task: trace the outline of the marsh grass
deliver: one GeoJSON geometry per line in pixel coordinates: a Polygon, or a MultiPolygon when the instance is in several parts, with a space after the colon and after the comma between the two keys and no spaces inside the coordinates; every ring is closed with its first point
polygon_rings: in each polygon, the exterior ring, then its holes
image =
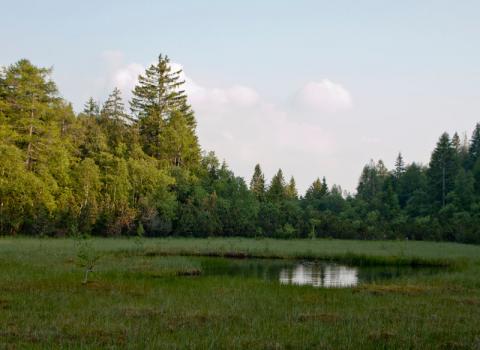
{"type": "Polygon", "coordinates": [[[409,349],[474,349],[480,347],[480,247],[445,243],[411,242],[365,242],[324,240],[290,241],[231,239],[144,239],[144,251],[137,250],[133,239],[93,239],[92,246],[102,257],[86,285],[80,284],[84,270],[76,264],[76,249],[71,239],[48,239],[0,238],[0,348],[126,348],[269,349],[317,348],[335,349],[382,348],[409,349]],[[398,279],[344,289],[316,289],[311,287],[286,285],[250,278],[214,276],[188,276],[188,272],[202,269],[197,260],[187,255],[240,253],[246,256],[295,258],[300,257],[322,258],[361,257],[371,262],[381,261],[393,264],[417,261],[442,261],[454,266],[436,274],[404,276],[398,279]]]}
{"type": "MultiPolygon", "coordinates": [[[[149,256],[161,255],[208,256],[214,256],[238,258],[265,258],[318,260],[333,261],[362,266],[392,265],[397,266],[460,266],[466,264],[469,258],[475,258],[480,251],[479,247],[459,244],[403,241],[362,241],[340,240],[279,240],[269,239],[215,238],[201,239],[179,238],[177,239],[150,240],[145,247],[145,254],[149,256]]],[[[118,253],[128,253],[130,247],[124,250],[119,247],[118,253]]]]}

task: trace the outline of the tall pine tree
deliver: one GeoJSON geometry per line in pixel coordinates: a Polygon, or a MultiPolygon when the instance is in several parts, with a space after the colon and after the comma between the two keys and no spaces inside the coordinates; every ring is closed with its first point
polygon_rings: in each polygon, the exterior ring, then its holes
{"type": "Polygon", "coordinates": [[[278,171],[273,177],[267,192],[267,198],[271,201],[277,203],[281,202],[286,199],[286,186],[285,181],[282,170],[280,168],[278,171]]]}
{"type": "Polygon", "coordinates": [[[287,185],[285,190],[286,194],[286,198],[294,200],[298,199],[298,192],[296,188],[296,184],[293,175],[290,179],[289,183],[287,185]]]}
{"type": "Polygon", "coordinates": [[[430,197],[436,206],[445,206],[448,193],[454,189],[456,175],[459,169],[458,160],[454,146],[452,144],[448,133],[443,133],[440,138],[432,154],[427,173],[430,197]]]}
{"type": "Polygon", "coordinates": [[[474,166],[477,161],[480,157],[480,123],[477,123],[472,135],[470,142],[468,153],[467,165],[467,169],[473,169],[474,166]]]}
{"type": "Polygon", "coordinates": [[[58,92],[55,84],[50,79],[51,69],[43,68],[39,68],[31,64],[30,61],[23,59],[12,65],[7,68],[1,81],[2,87],[0,90],[2,91],[3,109],[8,121],[13,125],[17,136],[17,144],[26,151],[25,162],[27,169],[31,169],[42,151],[45,147],[45,140],[53,130],[52,123],[56,116],[52,107],[59,104],[60,100],[57,96],[58,92]]]}
{"type": "Polygon", "coordinates": [[[126,113],[120,90],[116,86],[103,105],[100,115],[100,122],[104,128],[105,132],[108,136],[108,141],[114,150],[122,143],[126,143],[129,132],[128,127],[133,123],[133,119],[126,113]]]}
{"type": "Polygon", "coordinates": [[[266,187],[265,182],[265,177],[261,169],[260,164],[257,164],[254,169],[254,173],[250,182],[250,189],[254,195],[259,201],[263,201],[265,198],[266,187]]]}
{"type": "Polygon", "coordinates": [[[140,75],[138,82],[133,91],[133,97],[130,103],[131,110],[138,120],[140,134],[144,150],[146,153],[159,159],[161,158],[160,134],[170,118],[172,112],[176,111],[182,113],[186,121],[187,126],[193,131],[196,125],[192,109],[187,102],[187,96],[182,88],[184,82],[181,78],[182,70],[173,70],[168,57],[159,55],[157,63],[147,68],[144,75],[140,75]]]}
{"type": "Polygon", "coordinates": [[[396,159],[395,164],[395,168],[393,174],[395,179],[398,181],[405,171],[405,163],[403,159],[403,157],[401,153],[399,153],[396,159]]]}

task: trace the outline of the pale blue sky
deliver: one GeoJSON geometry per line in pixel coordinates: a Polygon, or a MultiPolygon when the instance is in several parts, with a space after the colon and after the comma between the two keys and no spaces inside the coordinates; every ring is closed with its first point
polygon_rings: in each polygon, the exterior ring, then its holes
{"type": "Polygon", "coordinates": [[[152,62],[159,52],[166,53],[185,68],[186,76],[208,93],[209,99],[197,98],[199,135],[205,148],[213,148],[240,175],[249,177],[254,164],[260,161],[270,177],[279,166],[296,177],[302,191],[318,175],[353,191],[362,166],[371,158],[383,158],[390,166],[398,151],[402,151],[407,159],[426,162],[439,134],[444,131],[470,132],[480,117],[480,1],[474,1],[234,1],[15,1],[0,0],[0,65],[6,65],[24,57],[41,66],[54,66],[54,76],[64,96],[78,109],[89,95],[102,100],[122,72],[131,72],[152,62]],[[334,113],[323,109],[307,112],[294,101],[308,82],[320,83],[319,104],[324,103],[323,87],[325,79],[347,91],[352,100],[334,113]],[[241,85],[257,96],[253,103],[237,104],[238,91],[230,88],[241,85]],[[215,97],[219,92],[230,97],[219,107],[215,97]],[[266,136],[252,133],[249,128],[257,129],[263,126],[266,136]],[[271,120],[279,125],[268,129],[271,120]]]}

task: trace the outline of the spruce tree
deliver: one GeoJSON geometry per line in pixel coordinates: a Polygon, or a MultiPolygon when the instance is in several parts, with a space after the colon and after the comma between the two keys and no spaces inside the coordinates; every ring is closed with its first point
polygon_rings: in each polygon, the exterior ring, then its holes
{"type": "Polygon", "coordinates": [[[383,160],[379,159],[376,165],[376,172],[380,179],[384,180],[388,177],[389,173],[389,172],[383,161],[383,160]]]}
{"type": "Polygon", "coordinates": [[[134,120],[125,113],[125,109],[123,101],[121,96],[121,92],[116,86],[103,105],[101,113],[103,118],[110,120],[115,124],[129,124],[134,120]]]}
{"type": "Polygon", "coordinates": [[[391,220],[397,215],[400,208],[399,203],[398,197],[394,190],[393,185],[392,178],[388,178],[385,182],[381,192],[379,192],[378,197],[379,204],[378,206],[380,210],[381,215],[386,219],[391,220]]]}
{"type": "Polygon", "coordinates": [[[477,123],[472,135],[468,152],[467,167],[467,169],[473,169],[474,166],[476,162],[480,157],[480,123],[477,123]]]}
{"type": "Polygon", "coordinates": [[[474,186],[475,194],[480,197],[480,159],[478,159],[473,167],[472,172],[472,173],[474,180],[474,186]]]}
{"type": "Polygon", "coordinates": [[[83,114],[89,117],[98,118],[100,114],[100,108],[98,104],[93,98],[94,97],[90,97],[86,103],[84,105],[83,114]]]}
{"type": "Polygon", "coordinates": [[[298,199],[298,192],[296,188],[296,185],[294,177],[292,176],[285,190],[286,196],[289,199],[298,199]]]}
{"type": "Polygon", "coordinates": [[[318,178],[310,185],[311,186],[307,189],[305,197],[308,200],[317,200],[323,198],[326,193],[326,187],[325,189],[326,184],[325,182],[325,186],[319,178],[318,178]]]}
{"type": "Polygon", "coordinates": [[[103,105],[100,115],[100,122],[104,128],[105,133],[107,134],[109,143],[114,150],[122,143],[128,142],[126,139],[129,134],[129,126],[133,123],[133,119],[125,112],[124,104],[121,95],[121,91],[117,88],[114,89],[103,105]]]}
{"type": "Polygon", "coordinates": [[[455,150],[458,160],[460,165],[465,167],[467,165],[468,161],[468,140],[465,134],[463,142],[457,132],[455,132],[452,138],[452,145],[455,150]]]}
{"type": "Polygon", "coordinates": [[[441,134],[441,136],[432,154],[427,173],[430,195],[432,200],[436,206],[445,206],[448,193],[454,189],[455,178],[459,168],[458,159],[456,156],[456,152],[452,144],[448,133],[441,134]]]}
{"type": "Polygon", "coordinates": [[[377,168],[372,159],[369,164],[365,165],[362,171],[357,188],[357,196],[363,200],[368,201],[372,200],[380,189],[377,168]]]}
{"type": "Polygon", "coordinates": [[[393,174],[395,179],[398,181],[405,171],[405,165],[402,154],[400,153],[399,153],[396,159],[395,164],[394,174],[393,174]]]}
{"type": "Polygon", "coordinates": [[[255,168],[254,169],[254,173],[250,182],[250,189],[251,191],[259,201],[263,201],[265,198],[265,193],[266,189],[265,182],[265,178],[260,166],[260,164],[256,164],[255,168]]]}
{"type": "Polygon", "coordinates": [[[459,136],[457,132],[455,132],[453,136],[451,141],[452,145],[456,152],[460,152],[461,146],[461,141],[459,136]]]}
{"type": "Polygon", "coordinates": [[[470,210],[470,207],[473,202],[474,198],[474,177],[470,171],[467,172],[461,167],[455,179],[453,197],[453,201],[457,209],[466,211],[470,210]]]}
{"type": "Polygon", "coordinates": [[[406,169],[402,177],[398,180],[397,184],[396,193],[397,193],[400,205],[403,209],[407,205],[408,201],[414,196],[414,193],[419,191],[423,193],[427,192],[427,186],[426,169],[415,163],[412,163],[406,167],[406,169]]]}
{"type": "Polygon", "coordinates": [[[267,192],[267,197],[270,201],[278,203],[283,201],[286,197],[286,186],[282,171],[280,168],[278,171],[273,177],[267,192]]]}
{"type": "Polygon", "coordinates": [[[327,184],[326,179],[324,176],[322,179],[322,185],[321,192],[322,196],[324,196],[328,194],[329,192],[329,188],[327,184]]]}
{"type": "Polygon", "coordinates": [[[177,111],[182,113],[187,123],[187,126],[193,131],[196,125],[192,109],[187,102],[187,97],[182,87],[184,83],[181,79],[181,70],[172,70],[168,56],[159,55],[157,63],[147,68],[144,75],[140,75],[138,82],[133,91],[133,97],[130,103],[131,110],[138,120],[140,134],[145,152],[150,155],[160,159],[161,157],[161,149],[159,137],[162,129],[168,121],[173,111],[177,111]]]}

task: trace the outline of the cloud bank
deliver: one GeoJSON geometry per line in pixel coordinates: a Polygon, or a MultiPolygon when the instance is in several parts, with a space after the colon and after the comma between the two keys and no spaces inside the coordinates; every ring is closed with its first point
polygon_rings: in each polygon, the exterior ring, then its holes
{"type": "Polygon", "coordinates": [[[327,79],[324,79],[318,82],[312,81],[304,85],[298,92],[295,97],[296,104],[301,108],[307,109],[316,112],[322,112],[333,113],[348,110],[352,107],[352,100],[350,92],[341,85],[333,82],[327,79]]]}
{"type": "MultiPolygon", "coordinates": [[[[248,181],[256,163],[260,163],[269,178],[281,167],[287,175],[295,175],[300,190],[304,191],[316,177],[329,174],[331,168],[337,166],[334,160],[334,154],[337,147],[335,133],[322,125],[322,115],[340,114],[352,108],[352,98],[350,93],[344,86],[327,79],[308,82],[292,95],[290,103],[276,104],[265,99],[252,87],[241,84],[234,84],[224,87],[213,87],[205,86],[193,79],[184,70],[181,77],[185,82],[185,89],[198,120],[198,134],[203,150],[215,150],[220,159],[225,159],[234,171],[248,181]],[[306,117],[313,112],[318,118],[306,117]]],[[[103,55],[109,67],[106,85],[109,90],[116,86],[122,91],[127,101],[131,96],[131,91],[137,82],[139,74],[144,72],[146,66],[136,63],[124,63],[120,53],[109,52],[103,55]]],[[[183,69],[182,64],[172,63],[172,69],[183,69]]]]}

